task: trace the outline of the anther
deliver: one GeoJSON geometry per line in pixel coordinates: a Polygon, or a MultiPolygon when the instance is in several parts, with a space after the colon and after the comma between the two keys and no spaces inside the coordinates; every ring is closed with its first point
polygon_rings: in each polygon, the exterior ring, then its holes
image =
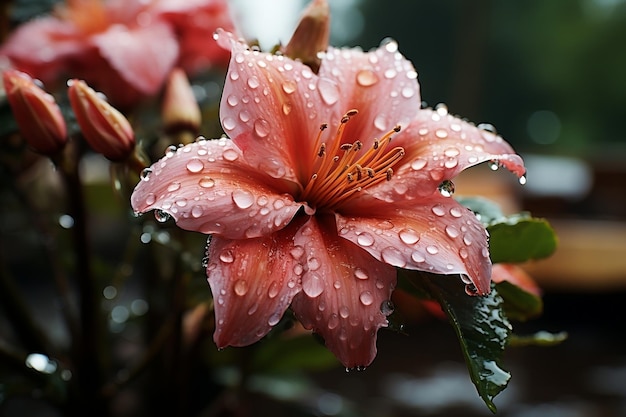
{"type": "Polygon", "coordinates": [[[379,140],[377,139],[375,139],[373,145],[373,149],[376,150],[378,149],[379,145],[379,140]]]}
{"type": "Polygon", "coordinates": [[[349,117],[356,116],[354,115],[358,114],[358,110],[354,109],[350,109],[352,110],[347,111],[345,115],[349,117]]]}
{"type": "Polygon", "coordinates": [[[353,175],[351,173],[347,173],[347,181],[349,182],[353,182],[354,180],[353,175]]]}
{"type": "Polygon", "coordinates": [[[392,168],[388,168],[386,171],[386,180],[389,181],[392,179],[393,174],[393,170],[392,168]]]}
{"type": "Polygon", "coordinates": [[[323,131],[327,128],[328,128],[328,124],[326,123],[322,123],[320,126],[320,130],[323,131]]]}
{"type": "Polygon", "coordinates": [[[369,178],[374,178],[375,174],[375,172],[374,170],[370,168],[366,168],[365,170],[369,178]]]}
{"type": "Polygon", "coordinates": [[[319,150],[318,155],[318,157],[323,157],[326,152],[326,144],[324,143],[322,143],[319,150]]]}
{"type": "Polygon", "coordinates": [[[396,125],[393,129],[396,133],[399,132],[400,132],[401,128],[401,126],[400,125],[396,125]]]}
{"type": "Polygon", "coordinates": [[[342,144],[340,147],[340,149],[344,151],[348,151],[352,149],[353,145],[351,144],[345,143],[347,144],[342,144]]]}
{"type": "Polygon", "coordinates": [[[361,142],[357,140],[353,145],[353,149],[356,151],[357,151],[361,150],[362,146],[362,144],[361,142]]]}

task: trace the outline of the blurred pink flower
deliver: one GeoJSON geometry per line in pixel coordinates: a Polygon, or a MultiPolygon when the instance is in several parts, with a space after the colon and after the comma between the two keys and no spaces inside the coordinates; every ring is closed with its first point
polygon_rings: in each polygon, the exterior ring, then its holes
{"type": "Polygon", "coordinates": [[[212,35],[217,27],[232,28],[226,0],[192,0],[188,1],[158,0],[147,1],[135,0],[67,0],[65,4],[57,8],[54,15],[42,17],[24,24],[18,28],[0,49],[0,55],[9,59],[14,67],[48,83],[63,77],[84,79],[95,88],[105,93],[111,102],[120,108],[134,104],[143,97],[153,95],[160,89],[171,69],[177,65],[191,72],[212,65],[225,65],[229,56],[212,42],[212,35]]]}
{"type": "Polygon", "coordinates": [[[472,213],[450,197],[452,189],[450,180],[467,167],[494,159],[518,175],[524,175],[523,161],[502,138],[453,116],[442,105],[435,110],[422,109],[416,70],[398,51],[396,42],[388,42],[370,53],[355,49],[327,49],[317,75],[301,62],[252,50],[225,31],[218,31],[218,43],[232,52],[220,109],[221,124],[231,139],[200,140],[168,153],[137,186],[132,196],[132,206],[139,214],[156,208],[157,218],[172,216],[181,228],[213,235],[207,250],[207,276],[215,300],[216,328],[214,339],[218,347],[250,345],[268,333],[289,306],[305,327],[321,334],[327,346],[346,367],[368,366],[376,355],[377,329],[387,325],[388,301],[396,283],[396,267],[463,277],[472,293],[489,293],[491,268],[486,230],[472,213]]]}

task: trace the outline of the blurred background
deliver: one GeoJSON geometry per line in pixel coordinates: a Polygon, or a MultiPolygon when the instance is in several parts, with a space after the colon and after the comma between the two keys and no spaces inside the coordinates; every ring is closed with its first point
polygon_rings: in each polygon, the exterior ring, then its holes
{"type": "MultiPolygon", "coordinates": [[[[516,333],[525,334],[543,330],[568,332],[570,338],[559,346],[508,348],[504,363],[513,376],[508,388],[495,399],[499,417],[614,417],[626,415],[626,341],[624,323],[626,315],[626,57],[626,0],[472,0],[328,0],[331,8],[331,45],[376,48],[388,36],[398,41],[402,53],[413,62],[419,74],[422,98],[430,107],[445,102],[451,112],[478,123],[489,122],[526,159],[528,183],[522,188],[509,172],[492,172],[482,165],[471,170],[457,182],[457,195],[484,194],[500,202],[508,213],[527,210],[535,216],[548,218],[559,236],[560,246],[552,258],[525,266],[544,290],[544,313],[539,319],[516,325],[516,333]]],[[[263,409],[263,415],[301,415],[302,405],[315,416],[491,416],[470,381],[452,328],[421,314],[406,318],[405,334],[380,330],[377,358],[368,370],[356,374],[336,367],[310,375],[319,385],[314,391],[292,379],[287,386],[267,380],[255,381],[259,397],[249,400],[263,409]],[[299,406],[285,409],[281,403],[265,401],[268,389],[299,406]]],[[[257,38],[264,49],[288,40],[306,2],[301,0],[233,0],[233,16],[246,38],[257,38]]],[[[112,250],[111,260],[119,258],[112,230],[94,229],[103,235],[102,250],[112,250]]],[[[48,11],[54,2],[19,0],[21,11],[33,3],[28,15],[48,11]]],[[[17,415],[24,403],[16,402],[0,407],[0,414],[17,415]]],[[[200,270],[193,276],[202,292],[207,290],[200,270]]],[[[97,189],[92,196],[98,202],[97,189]]]]}

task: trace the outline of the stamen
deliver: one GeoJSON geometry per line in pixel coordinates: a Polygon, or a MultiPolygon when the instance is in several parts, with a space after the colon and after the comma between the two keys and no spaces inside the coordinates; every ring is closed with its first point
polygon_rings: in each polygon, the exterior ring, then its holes
{"type": "Polygon", "coordinates": [[[402,147],[387,148],[393,134],[399,132],[401,128],[397,125],[380,138],[374,139],[371,148],[363,151],[363,143],[357,140],[352,143],[346,143],[343,139],[345,127],[352,117],[359,113],[355,110],[349,110],[341,119],[335,135],[322,143],[321,132],[327,128],[327,124],[321,125],[316,144],[318,151],[317,156],[321,159],[314,165],[315,172],[311,176],[300,197],[311,205],[319,208],[332,209],[347,201],[353,194],[382,181],[390,181],[394,173],[392,168],[406,154],[402,147]]]}

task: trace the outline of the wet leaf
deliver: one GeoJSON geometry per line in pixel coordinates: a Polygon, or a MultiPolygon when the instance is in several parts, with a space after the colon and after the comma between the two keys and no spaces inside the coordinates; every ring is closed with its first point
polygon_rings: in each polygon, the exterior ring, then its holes
{"type": "Polygon", "coordinates": [[[493,263],[505,262],[516,263],[545,258],[551,255],[557,247],[557,238],[555,232],[545,219],[533,218],[527,215],[515,215],[498,222],[490,224],[487,228],[490,234],[490,248],[491,258],[493,263]]]}
{"type": "Polygon", "coordinates": [[[461,280],[450,279],[437,275],[420,273],[415,275],[418,279],[413,281],[419,286],[426,290],[432,298],[438,301],[446,314],[458,337],[470,376],[480,396],[491,411],[496,413],[496,407],[493,401],[494,397],[506,388],[511,374],[502,368],[500,362],[511,331],[511,326],[502,309],[503,300],[493,285],[490,294],[483,296],[470,296],[465,293],[461,280]]]}
{"type": "Polygon", "coordinates": [[[557,333],[553,333],[546,331],[540,331],[530,335],[511,335],[508,345],[517,347],[522,346],[552,346],[560,344],[568,338],[568,333],[563,331],[557,333]]]}
{"type": "Polygon", "coordinates": [[[488,199],[481,197],[459,197],[455,198],[459,203],[472,211],[478,216],[480,221],[486,226],[495,221],[500,220],[505,218],[505,216],[501,210],[500,206],[496,203],[488,199]]]}
{"type": "Polygon", "coordinates": [[[496,284],[496,289],[504,301],[503,308],[508,318],[512,320],[523,321],[540,316],[543,311],[543,302],[541,298],[535,294],[524,290],[523,288],[507,281],[496,284]]]}

